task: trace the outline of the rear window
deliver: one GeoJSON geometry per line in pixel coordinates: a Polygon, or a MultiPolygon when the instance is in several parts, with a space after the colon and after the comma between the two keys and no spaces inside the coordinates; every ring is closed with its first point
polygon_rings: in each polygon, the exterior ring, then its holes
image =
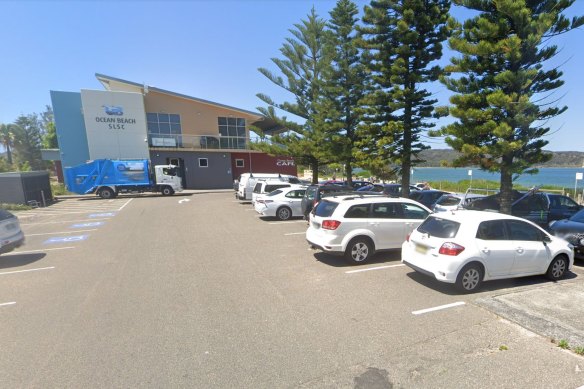
{"type": "Polygon", "coordinates": [[[319,202],[315,208],[313,213],[317,216],[322,217],[330,217],[338,206],[339,205],[338,203],[324,200],[320,202],[319,202]]]}
{"type": "Polygon", "coordinates": [[[266,185],[265,190],[266,193],[269,193],[277,189],[290,187],[290,184],[276,184],[272,185],[266,185]]]}
{"type": "Polygon", "coordinates": [[[262,183],[257,183],[254,188],[253,191],[253,193],[261,193],[261,191],[262,183]]]}
{"type": "Polygon", "coordinates": [[[440,218],[431,216],[427,218],[417,229],[419,232],[428,234],[435,237],[442,238],[451,238],[455,237],[457,233],[460,226],[460,223],[450,220],[440,218]]]}
{"type": "Polygon", "coordinates": [[[306,189],[305,197],[309,200],[314,200],[317,189],[316,187],[310,187],[306,189]]]}
{"type": "Polygon", "coordinates": [[[436,203],[437,205],[448,206],[455,206],[459,204],[461,200],[462,199],[452,196],[444,196],[444,195],[438,199],[436,203]]]}
{"type": "Polygon", "coordinates": [[[1,209],[0,210],[0,221],[6,220],[11,218],[15,217],[13,214],[5,210],[1,209]]]}
{"type": "Polygon", "coordinates": [[[269,196],[275,196],[282,193],[283,191],[278,189],[273,191],[266,195],[269,196]]]}

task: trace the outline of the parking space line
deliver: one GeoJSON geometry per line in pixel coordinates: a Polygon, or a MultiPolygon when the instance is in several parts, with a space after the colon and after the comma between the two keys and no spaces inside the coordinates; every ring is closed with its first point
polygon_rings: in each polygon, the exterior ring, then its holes
{"type": "Polygon", "coordinates": [[[13,305],[17,303],[15,302],[8,302],[6,303],[0,303],[0,306],[4,306],[13,305]]]}
{"type": "Polygon", "coordinates": [[[284,236],[297,235],[302,235],[307,233],[305,232],[299,232],[295,233],[288,233],[284,234],[284,236]]]}
{"type": "Polygon", "coordinates": [[[35,234],[26,234],[26,236],[40,236],[45,235],[64,234],[69,234],[73,233],[84,232],[97,231],[97,229],[89,229],[87,230],[74,230],[62,232],[41,233],[35,234]]]}
{"type": "Polygon", "coordinates": [[[88,222],[93,222],[101,220],[110,220],[106,218],[103,219],[93,218],[91,219],[76,220],[60,221],[43,222],[37,223],[20,223],[21,226],[28,225],[37,225],[52,224],[67,223],[88,222]]]}
{"type": "Polygon", "coordinates": [[[413,316],[414,315],[418,315],[436,311],[450,308],[458,306],[465,305],[465,302],[456,302],[454,303],[448,304],[435,307],[416,311],[412,311],[413,316]]]}
{"type": "Polygon", "coordinates": [[[46,267],[42,268],[39,268],[22,270],[6,272],[0,272],[0,275],[4,275],[11,274],[28,272],[46,270],[53,269],[56,267],[46,267]]]}
{"type": "Polygon", "coordinates": [[[401,267],[406,266],[403,264],[399,264],[395,265],[390,265],[373,267],[365,269],[351,270],[353,271],[347,271],[344,273],[349,274],[363,272],[375,270],[387,269],[388,268],[401,267]]]}
{"type": "Polygon", "coordinates": [[[133,199],[134,198],[130,199],[117,210],[120,211],[133,200],[133,199]]]}
{"type": "Polygon", "coordinates": [[[48,251],[59,250],[72,249],[76,247],[70,246],[69,247],[51,248],[35,250],[19,251],[14,251],[9,254],[26,254],[31,253],[48,251]]]}

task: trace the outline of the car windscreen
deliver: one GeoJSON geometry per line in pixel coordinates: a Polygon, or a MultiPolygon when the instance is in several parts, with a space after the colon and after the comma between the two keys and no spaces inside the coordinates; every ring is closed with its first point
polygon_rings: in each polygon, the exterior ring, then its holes
{"type": "Polygon", "coordinates": [[[315,209],[313,211],[316,216],[323,217],[330,217],[338,206],[339,204],[340,203],[323,200],[323,201],[319,202],[315,209]]]}
{"type": "Polygon", "coordinates": [[[461,200],[460,198],[453,196],[443,195],[438,199],[436,203],[437,205],[448,206],[455,206],[459,204],[461,200]]]}
{"type": "Polygon", "coordinates": [[[420,232],[432,236],[440,238],[451,238],[455,237],[457,233],[460,226],[460,223],[454,221],[433,216],[429,216],[417,229],[420,232]]]}
{"type": "Polygon", "coordinates": [[[584,223],[584,210],[582,210],[578,212],[571,217],[570,218],[571,221],[577,222],[584,223]]]}
{"type": "Polygon", "coordinates": [[[1,209],[0,210],[0,221],[6,220],[8,219],[16,217],[11,213],[5,210],[1,209]]]}

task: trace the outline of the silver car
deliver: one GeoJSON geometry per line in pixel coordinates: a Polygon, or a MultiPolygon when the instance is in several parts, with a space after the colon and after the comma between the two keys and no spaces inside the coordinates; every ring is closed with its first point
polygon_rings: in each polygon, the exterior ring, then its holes
{"type": "Polygon", "coordinates": [[[302,217],[301,201],[306,191],[306,187],[294,187],[287,188],[281,188],[264,195],[257,197],[254,206],[255,209],[260,215],[268,217],[275,217],[281,220],[288,220],[294,217],[302,217]]]}
{"type": "Polygon", "coordinates": [[[0,254],[9,252],[23,245],[25,239],[17,217],[6,210],[0,209],[0,254]]]}

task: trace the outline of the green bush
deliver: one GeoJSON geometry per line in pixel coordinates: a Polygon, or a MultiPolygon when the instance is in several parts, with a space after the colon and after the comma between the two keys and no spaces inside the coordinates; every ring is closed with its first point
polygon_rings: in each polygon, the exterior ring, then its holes
{"type": "Polygon", "coordinates": [[[0,209],[17,211],[22,210],[29,210],[33,208],[29,206],[22,204],[16,204],[0,203],[0,209]]]}
{"type": "Polygon", "coordinates": [[[72,193],[68,191],[67,190],[64,184],[59,183],[51,182],[51,188],[52,194],[53,196],[64,195],[71,195],[72,193]]]}

